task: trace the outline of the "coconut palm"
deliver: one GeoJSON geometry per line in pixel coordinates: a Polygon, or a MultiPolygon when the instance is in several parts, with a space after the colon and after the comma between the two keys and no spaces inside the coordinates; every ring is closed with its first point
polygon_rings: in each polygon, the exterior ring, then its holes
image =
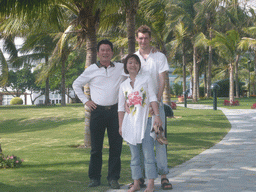
{"type": "Polygon", "coordinates": [[[248,58],[252,60],[252,63],[254,63],[254,81],[252,82],[253,88],[253,95],[255,95],[256,94],[255,91],[256,87],[255,89],[256,81],[255,83],[256,71],[256,38],[251,38],[256,36],[256,27],[250,27],[245,31],[252,37],[243,37],[239,44],[239,48],[250,53],[251,52],[253,53],[249,54],[255,57],[253,58],[248,58]]]}
{"type": "Polygon", "coordinates": [[[183,77],[183,92],[187,91],[186,90],[186,55],[186,50],[188,47],[186,42],[190,41],[189,40],[189,34],[187,32],[187,27],[185,27],[183,22],[179,22],[175,27],[174,31],[174,35],[175,39],[172,41],[173,49],[173,50],[177,50],[178,46],[179,47],[181,48],[182,57],[182,61],[183,77]]]}
{"type": "Polygon", "coordinates": [[[7,83],[8,79],[8,65],[3,53],[1,49],[0,50],[0,86],[3,86],[7,83]]]}
{"type": "Polygon", "coordinates": [[[225,34],[215,31],[215,36],[212,40],[212,44],[217,50],[220,56],[225,59],[228,63],[229,67],[230,85],[229,96],[230,104],[232,105],[234,101],[234,65],[236,57],[238,53],[239,52],[238,47],[240,41],[240,37],[238,32],[234,30],[229,30],[231,31],[227,31],[226,34],[225,34]]]}
{"type": "MultiPolygon", "coordinates": [[[[209,37],[209,40],[211,40],[213,36],[212,35],[212,31],[216,17],[216,16],[218,12],[217,11],[220,7],[220,5],[221,1],[217,0],[203,0],[203,1],[196,3],[194,7],[197,12],[197,14],[194,20],[198,27],[199,26],[200,27],[202,32],[209,37]]],[[[209,53],[208,65],[207,78],[207,97],[210,97],[211,95],[211,88],[210,90],[212,75],[212,46],[210,45],[208,45],[209,53]]]]}

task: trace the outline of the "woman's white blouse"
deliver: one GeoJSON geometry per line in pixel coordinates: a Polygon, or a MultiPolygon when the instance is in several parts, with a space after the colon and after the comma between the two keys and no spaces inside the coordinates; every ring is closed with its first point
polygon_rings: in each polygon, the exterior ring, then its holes
{"type": "Polygon", "coordinates": [[[141,143],[145,133],[149,111],[149,104],[153,101],[157,101],[157,98],[154,92],[153,88],[153,84],[150,76],[146,75],[138,74],[135,80],[133,89],[130,83],[131,79],[130,78],[126,79],[120,86],[119,92],[118,111],[122,111],[125,112],[125,102],[129,103],[130,109],[130,113],[125,113],[122,125],[122,136],[124,140],[133,145],[141,143]]]}

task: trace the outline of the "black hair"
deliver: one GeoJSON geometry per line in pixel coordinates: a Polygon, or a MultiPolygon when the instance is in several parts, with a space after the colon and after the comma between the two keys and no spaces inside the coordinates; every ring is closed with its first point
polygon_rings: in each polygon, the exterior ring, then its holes
{"type": "Polygon", "coordinates": [[[133,58],[137,59],[136,60],[139,64],[139,71],[141,68],[141,63],[139,57],[135,54],[130,54],[125,58],[124,63],[124,71],[126,74],[130,74],[129,73],[127,69],[127,65],[128,59],[133,58]]]}
{"type": "Polygon", "coordinates": [[[102,39],[99,43],[98,41],[97,50],[99,53],[99,49],[100,45],[105,44],[106,44],[110,45],[112,52],[113,50],[113,46],[112,42],[108,41],[110,40],[105,39],[103,41],[102,39]]]}

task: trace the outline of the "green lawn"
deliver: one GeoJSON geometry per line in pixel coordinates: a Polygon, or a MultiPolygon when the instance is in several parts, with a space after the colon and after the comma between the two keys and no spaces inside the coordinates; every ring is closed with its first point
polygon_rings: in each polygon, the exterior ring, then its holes
{"type": "MultiPolygon", "coordinates": [[[[229,100],[229,98],[217,98],[217,107],[221,107],[231,109],[251,109],[251,107],[255,102],[256,104],[256,97],[252,97],[248,98],[247,97],[243,98],[235,98],[235,101],[238,100],[240,104],[239,106],[223,106],[224,100],[229,100]]],[[[204,100],[200,100],[195,104],[202,104],[209,105],[213,106],[213,99],[206,99],[204,100]]],[[[194,104],[191,99],[188,99],[187,102],[189,104],[194,104]]],[[[173,101],[177,100],[176,98],[172,98],[173,101]]]]}
{"type": "MultiPolygon", "coordinates": [[[[17,191],[21,192],[50,191],[104,191],[109,188],[106,180],[107,172],[108,148],[107,136],[105,140],[103,154],[104,161],[102,171],[102,186],[95,188],[86,188],[89,182],[88,173],[87,175],[90,155],[90,149],[77,148],[76,146],[83,144],[84,116],[84,111],[83,107],[80,103],[79,105],[69,105],[65,107],[56,106],[54,107],[40,107],[26,106],[0,107],[0,141],[4,155],[15,155],[24,159],[22,168],[6,169],[0,169],[0,191],[17,191]]],[[[230,125],[226,118],[220,110],[196,110],[179,107],[174,112],[175,118],[168,119],[168,163],[169,167],[173,167],[182,163],[190,159],[221,140],[230,129],[230,125]]],[[[122,156],[122,169],[120,183],[126,184],[131,182],[130,165],[130,153],[128,145],[124,141],[122,156]]]]}

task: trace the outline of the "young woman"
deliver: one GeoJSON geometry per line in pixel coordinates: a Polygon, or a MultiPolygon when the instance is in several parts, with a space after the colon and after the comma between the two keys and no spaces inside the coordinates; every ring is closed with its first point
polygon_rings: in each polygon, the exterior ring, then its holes
{"type": "Polygon", "coordinates": [[[141,66],[140,60],[138,56],[134,54],[131,54],[126,57],[124,64],[124,73],[129,74],[129,78],[124,81],[120,86],[119,95],[118,111],[119,119],[119,132],[125,141],[129,143],[131,154],[131,165],[132,179],[134,180],[134,184],[129,190],[129,192],[140,190],[139,179],[143,177],[141,169],[140,158],[140,152],[142,151],[144,156],[145,166],[145,175],[148,180],[148,184],[145,192],[150,192],[154,191],[154,180],[157,176],[156,163],[154,151],[154,141],[156,129],[154,132],[151,130],[161,126],[162,124],[159,114],[157,99],[156,95],[154,93],[150,76],[143,75],[139,73],[141,66]],[[153,116],[154,122],[152,126],[152,118],[148,118],[149,113],[149,109],[150,103],[155,115],[153,116]],[[131,113],[125,113],[125,106],[127,102],[131,113]]]}

